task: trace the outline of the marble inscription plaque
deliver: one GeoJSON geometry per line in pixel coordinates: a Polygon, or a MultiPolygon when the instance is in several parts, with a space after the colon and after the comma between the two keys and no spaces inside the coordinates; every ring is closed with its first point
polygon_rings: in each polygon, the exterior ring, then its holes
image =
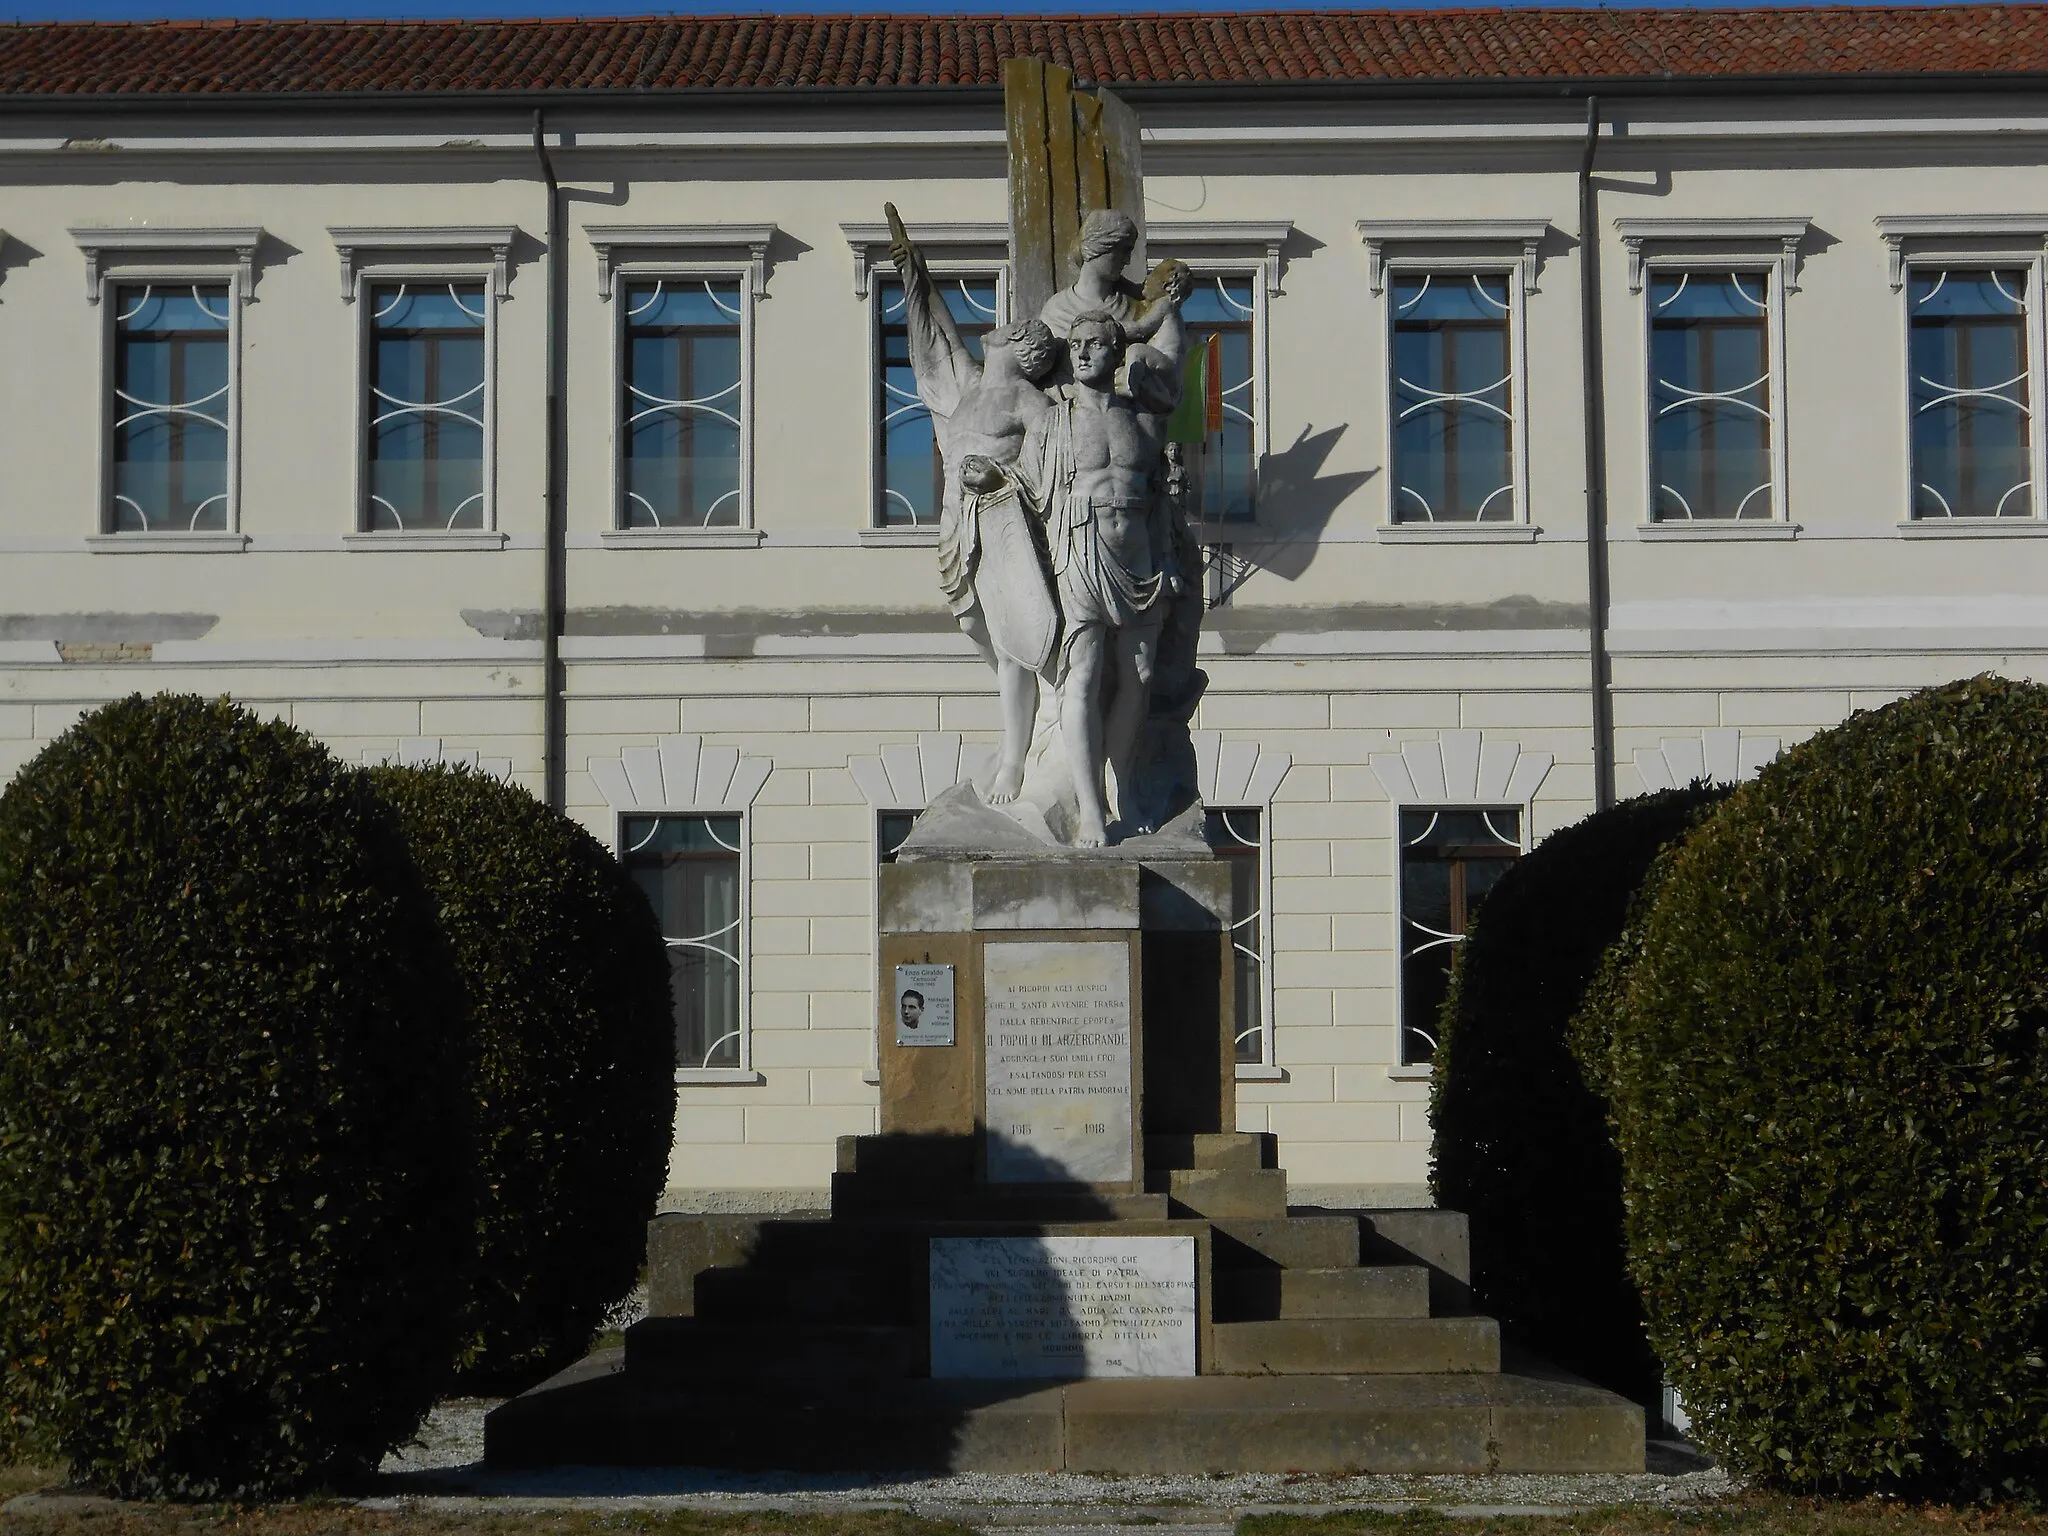
{"type": "Polygon", "coordinates": [[[1116,1183],[1133,1179],[1131,1007],[1128,948],[1121,942],[1019,942],[986,944],[984,951],[986,1177],[990,1183],[1116,1183]]]}
{"type": "Polygon", "coordinates": [[[1182,1236],[934,1239],[930,1243],[931,1375],[942,1378],[1194,1376],[1196,1369],[1195,1238],[1182,1236]]]}

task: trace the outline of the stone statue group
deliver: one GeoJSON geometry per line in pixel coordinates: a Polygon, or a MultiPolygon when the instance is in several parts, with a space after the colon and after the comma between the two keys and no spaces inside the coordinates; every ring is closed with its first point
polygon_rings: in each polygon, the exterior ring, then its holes
{"type": "Polygon", "coordinates": [[[1184,734],[1203,681],[1193,661],[1202,608],[1199,546],[1187,525],[1179,452],[1169,451],[1168,422],[1180,400],[1187,343],[1180,312],[1193,284],[1184,264],[1163,261],[1139,287],[1124,275],[1139,239],[1135,221],[1115,209],[1088,213],[1078,233],[1078,278],[1047,301],[1039,314],[984,335],[980,361],[968,350],[918,248],[890,207],[891,253],[903,280],[910,356],[920,396],[931,412],[944,470],[938,574],[951,611],[997,673],[1004,727],[1000,760],[980,793],[1043,837],[1083,848],[1154,830],[1190,797],[1175,792],[1172,754],[1147,743],[1148,719],[1184,734]]]}

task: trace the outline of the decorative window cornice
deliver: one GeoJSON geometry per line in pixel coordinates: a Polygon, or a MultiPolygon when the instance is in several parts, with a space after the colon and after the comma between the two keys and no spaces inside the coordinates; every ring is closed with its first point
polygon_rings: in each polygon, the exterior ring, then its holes
{"type": "Polygon", "coordinates": [[[1780,737],[1747,734],[1736,728],[1712,728],[1696,736],[1664,737],[1656,748],[1635,748],[1632,760],[1647,789],[1653,792],[1681,787],[1699,780],[1727,786],[1753,777],[1783,750],[1780,737]]]}
{"type": "Polygon", "coordinates": [[[513,226],[439,226],[371,227],[346,226],[327,229],[338,253],[343,302],[354,302],[356,275],[363,256],[369,253],[428,253],[444,251],[488,254],[492,265],[494,298],[505,298],[509,282],[510,248],[519,231],[513,226]]]}
{"type": "Polygon", "coordinates": [[[1916,238],[1953,239],[1959,238],[2028,239],[2048,243],[2048,213],[1985,213],[1981,214],[1919,214],[1878,216],[1873,220],[1887,247],[1890,285],[1894,292],[1902,290],[1905,282],[1905,241],[1916,238]]]}
{"type": "MultiPolygon", "coordinates": [[[[908,225],[912,238],[922,247],[989,248],[997,260],[1006,258],[1008,233],[1007,225],[999,221],[954,221],[908,225]]],[[[894,271],[894,265],[886,256],[891,237],[886,223],[842,222],[839,227],[852,252],[855,296],[864,300],[869,296],[871,275],[876,270],[894,271]]]]}
{"type": "Polygon", "coordinates": [[[742,812],[748,809],[774,767],[771,759],[744,755],[738,747],[706,745],[697,734],[662,737],[654,747],[628,748],[617,756],[589,758],[588,771],[613,810],[685,813],[742,812]]]}
{"type": "Polygon", "coordinates": [[[1268,221],[1235,221],[1155,221],[1147,224],[1147,246],[1168,249],[1196,246],[1241,246],[1262,248],[1267,288],[1277,292],[1280,287],[1282,246],[1294,231],[1292,220],[1268,221]]]}
{"type": "Polygon", "coordinates": [[[1374,294],[1385,292],[1386,246],[1402,243],[1462,244],[1519,247],[1518,267],[1525,293],[1534,293],[1541,241],[1550,228],[1548,219],[1424,219],[1358,220],[1355,226],[1366,248],[1368,286],[1374,294]]]}
{"type": "Polygon", "coordinates": [[[1695,241],[1740,245],[1778,242],[1783,266],[1785,291],[1798,291],[1799,248],[1812,224],[1807,216],[1776,217],[1667,217],[1617,218],[1614,223],[1626,251],[1629,292],[1641,293],[1644,281],[1644,244],[1648,242],[1695,241]]]}
{"type": "Polygon", "coordinates": [[[1292,764],[1292,754],[1269,749],[1254,740],[1224,740],[1218,731],[1198,730],[1189,733],[1196,763],[1198,791],[1205,805],[1215,807],[1240,806],[1264,807],[1270,805],[1292,764]]]}
{"type": "Polygon", "coordinates": [[[773,224],[718,223],[662,225],[587,225],[583,229],[597,257],[599,298],[611,299],[616,265],[621,251],[688,250],[696,260],[711,252],[744,252],[752,298],[765,298],[768,249],[779,228],[773,224]]]}
{"type": "Polygon", "coordinates": [[[247,300],[253,291],[255,254],[265,231],[260,227],[191,226],[172,228],[122,227],[74,227],[67,232],[85,256],[87,303],[99,303],[101,280],[108,256],[174,253],[184,258],[207,257],[231,259],[235,265],[237,296],[247,300]]]}
{"type": "Polygon", "coordinates": [[[1406,741],[1394,752],[1368,754],[1370,766],[1390,800],[1403,805],[1440,806],[1531,803],[1554,763],[1554,754],[1525,751],[1517,740],[1485,739],[1479,730],[1443,731],[1436,739],[1406,741]]]}
{"type": "Polygon", "coordinates": [[[921,732],[914,743],[888,744],[879,755],[856,755],[847,759],[847,770],[869,805],[877,809],[923,810],[935,797],[959,783],[985,777],[999,750],[994,744],[964,743],[957,732],[921,732]]]}

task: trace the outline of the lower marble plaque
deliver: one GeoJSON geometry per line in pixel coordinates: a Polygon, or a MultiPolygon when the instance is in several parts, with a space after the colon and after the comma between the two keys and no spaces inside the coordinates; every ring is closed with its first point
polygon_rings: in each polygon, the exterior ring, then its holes
{"type": "Polygon", "coordinates": [[[1196,1369],[1195,1238],[1188,1236],[935,1238],[929,1243],[931,1375],[936,1378],[1043,1378],[1194,1376],[1196,1369]]]}
{"type": "Polygon", "coordinates": [[[989,942],[984,950],[986,1178],[992,1183],[1126,1183],[1133,1178],[1133,1103],[1129,950],[1123,942],[989,942]]]}

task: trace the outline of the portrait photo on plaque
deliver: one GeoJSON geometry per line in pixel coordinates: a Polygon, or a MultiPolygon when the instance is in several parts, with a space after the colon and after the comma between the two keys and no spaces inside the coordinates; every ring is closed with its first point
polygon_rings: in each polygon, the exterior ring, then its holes
{"type": "Polygon", "coordinates": [[[896,1043],[900,1046],[952,1046],[955,1042],[954,1015],[954,966],[948,965],[899,965],[895,967],[896,1043]]]}

